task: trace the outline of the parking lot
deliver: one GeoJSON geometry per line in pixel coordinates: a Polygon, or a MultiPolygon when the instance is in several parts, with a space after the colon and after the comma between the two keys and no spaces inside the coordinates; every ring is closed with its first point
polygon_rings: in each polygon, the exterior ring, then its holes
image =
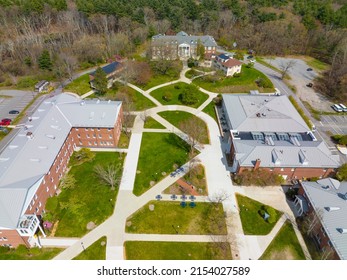
{"type": "Polygon", "coordinates": [[[333,134],[347,134],[347,115],[323,115],[322,114],[320,123],[321,123],[322,130],[326,130],[331,132],[333,134]]]}
{"type": "Polygon", "coordinates": [[[9,114],[9,111],[14,110],[21,112],[28,104],[34,97],[36,94],[36,92],[33,93],[29,91],[9,90],[0,90],[0,120],[6,118],[8,118],[13,120],[17,115],[9,114]]]}

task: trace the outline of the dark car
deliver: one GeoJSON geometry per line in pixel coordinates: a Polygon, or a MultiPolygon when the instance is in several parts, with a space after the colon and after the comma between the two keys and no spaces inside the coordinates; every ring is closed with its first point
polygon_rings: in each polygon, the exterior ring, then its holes
{"type": "Polygon", "coordinates": [[[313,69],[311,68],[307,68],[307,71],[313,71],[313,69]]]}
{"type": "Polygon", "coordinates": [[[309,83],[305,86],[312,88],[313,86],[313,84],[311,83],[309,83]]]}
{"type": "Polygon", "coordinates": [[[247,55],[247,59],[252,59],[253,57],[253,55],[249,55],[248,57],[247,55]]]}
{"type": "Polygon", "coordinates": [[[19,111],[17,110],[13,110],[9,111],[9,114],[19,114],[19,111]]]}

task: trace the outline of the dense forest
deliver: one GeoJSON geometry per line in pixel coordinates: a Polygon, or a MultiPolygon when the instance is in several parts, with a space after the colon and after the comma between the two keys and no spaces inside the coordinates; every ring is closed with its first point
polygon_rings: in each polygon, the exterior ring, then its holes
{"type": "Polygon", "coordinates": [[[255,50],[258,54],[273,55],[303,54],[312,56],[332,65],[331,69],[324,75],[319,86],[320,90],[334,97],[346,94],[347,82],[347,0],[189,0],[0,0],[0,83],[18,83],[18,77],[32,73],[34,68],[45,71],[56,78],[68,76],[78,68],[85,68],[104,61],[115,54],[130,56],[152,36],[157,33],[168,34],[183,30],[191,34],[208,34],[214,36],[219,45],[231,50],[233,43],[237,42],[237,48],[255,50]]]}

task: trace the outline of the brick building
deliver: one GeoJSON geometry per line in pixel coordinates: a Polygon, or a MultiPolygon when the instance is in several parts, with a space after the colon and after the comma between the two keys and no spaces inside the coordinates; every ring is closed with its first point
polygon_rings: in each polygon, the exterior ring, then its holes
{"type": "Polygon", "coordinates": [[[198,58],[198,54],[197,50],[199,44],[203,45],[205,49],[205,54],[211,54],[216,52],[217,44],[212,36],[207,35],[201,36],[188,35],[187,33],[181,31],[174,35],[164,35],[160,34],[152,37],[151,49],[151,53],[152,59],[159,59],[159,58],[172,60],[179,59],[198,58]]]}
{"type": "Polygon", "coordinates": [[[299,193],[294,201],[296,209],[300,215],[308,216],[312,229],[311,234],[318,248],[322,253],[322,255],[329,259],[336,259],[347,260],[347,220],[346,216],[347,210],[347,182],[340,182],[334,179],[326,178],[315,182],[303,181],[300,186],[299,193]]]}
{"type": "Polygon", "coordinates": [[[229,155],[229,161],[232,166],[232,172],[239,173],[246,169],[253,169],[262,168],[282,175],[284,179],[301,179],[314,177],[323,178],[333,174],[339,166],[339,157],[331,152],[323,141],[318,141],[286,96],[244,95],[233,95],[223,94],[223,109],[225,120],[230,130],[230,137],[229,139],[230,149],[227,151],[229,155]]]}
{"type": "Polygon", "coordinates": [[[60,178],[64,175],[71,155],[76,147],[116,147],[120,136],[122,121],[122,111],[121,102],[117,102],[93,100],[84,101],[72,95],[66,94],[62,94],[45,100],[27,121],[0,155],[0,246],[14,247],[22,243],[28,246],[40,246],[35,236],[39,229],[45,235],[41,227],[41,216],[45,211],[45,205],[48,198],[56,193],[60,178]]]}

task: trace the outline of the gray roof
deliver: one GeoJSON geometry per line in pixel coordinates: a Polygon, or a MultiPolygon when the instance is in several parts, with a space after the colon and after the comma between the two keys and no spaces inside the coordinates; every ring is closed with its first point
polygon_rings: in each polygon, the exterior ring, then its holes
{"type": "Polygon", "coordinates": [[[186,33],[182,31],[181,31],[175,35],[165,35],[159,34],[152,37],[152,44],[156,44],[160,45],[166,43],[164,44],[169,44],[180,45],[186,43],[184,44],[193,45],[197,45],[199,41],[206,47],[215,47],[218,45],[217,44],[212,36],[206,35],[201,36],[189,35],[186,33]]]}
{"type": "Polygon", "coordinates": [[[277,167],[302,167],[333,168],[337,168],[339,165],[339,157],[332,155],[324,142],[318,141],[298,141],[300,146],[293,144],[290,140],[286,141],[272,141],[274,145],[270,145],[260,140],[243,140],[233,139],[236,155],[236,159],[240,166],[246,166],[253,167],[256,159],[260,159],[261,161],[260,166],[272,168],[277,167]]]}
{"type": "Polygon", "coordinates": [[[266,132],[305,132],[309,131],[309,128],[286,96],[243,95],[223,94],[223,100],[227,117],[232,130],[243,131],[266,132]]]}
{"type": "Polygon", "coordinates": [[[49,170],[56,157],[67,137],[72,127],[113,127],[120,111],[121,102],[95,101],[96,100],[81,101],[78,97],[68,94],[62,94],[45,100],[22,127],[8,146],[3,151],[0,155],[0,228],[15,228],[19,217],[23,214],[40,184],[44,176],[49,170]],[[10,197],[18,197],[18,199],[9,200],[10,197]]]}
{"type": "Polygon", "coordinates": [[[347,233],[343,233],[343,229],[347,230],[347,200],[342,197],[347,193],[347,182],[339,182],[333,179],[323,179],[316,182],[307,182],[305,181],[301,183],[305,191],[307,197],[316,212],[321,213],[321,222],[327,234],[337,253],[341,259],[346,260],[347,258],[347,233]]]}

